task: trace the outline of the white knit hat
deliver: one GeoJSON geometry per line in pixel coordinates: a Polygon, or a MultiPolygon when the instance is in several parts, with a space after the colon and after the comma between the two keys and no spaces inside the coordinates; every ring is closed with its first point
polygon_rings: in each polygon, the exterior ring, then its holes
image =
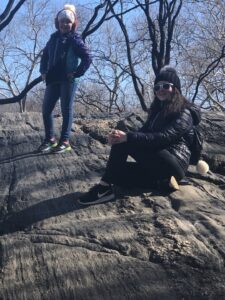
{"type": "Polygon", "coordinates": [[[75,22],[76,14],[76,10],[74,5],[70,4],[65,4],[63,9],[58,13],[57,18],[59,22],[62,19],[68,19],[73,23],[75,22]]]}

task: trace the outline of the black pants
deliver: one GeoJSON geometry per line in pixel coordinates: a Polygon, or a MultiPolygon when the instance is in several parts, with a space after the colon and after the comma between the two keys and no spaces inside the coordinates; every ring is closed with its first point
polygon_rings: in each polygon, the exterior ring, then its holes
{"type": "Polygon", "coordinates": [[[158,181],[168,179],[173,175],[178,181],[184,177],[184,171],[177,160],[176,157],[166,150],[162,150],[157,152],[152,152],[147,149],[133,148],[131,149],[128,143],[120,143],[112,146],[109,158],[104,175],[103,174],[102,180],[108,183],[114,184],[127,187],[154,187],[158,181]],[[128,155],[129,155],[135,159],[135,162],[131,162],[127,161],[128,155]]]}

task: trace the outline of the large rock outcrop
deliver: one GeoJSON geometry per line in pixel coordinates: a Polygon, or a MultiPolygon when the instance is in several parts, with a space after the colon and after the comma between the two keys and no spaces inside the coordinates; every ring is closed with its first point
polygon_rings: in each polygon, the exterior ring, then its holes
{"type": "MultiPolygon", "coordinates": [[[[45,300],[74,299],[78,300],[123,299],[173,300],[190,299],[225,299],[225,126],[225,114],[208,113],[204,115],[202,128],[205,133],[204,157],[210,164],[211,172],[205,176],[198,175],[194,167],[190,167],[187,185],[182,186],[180,190],[169,194],[154,190],[124,190],[116,187],[117,199],[112,202],[83,208],[78,205],[76,199],[98,180],[104,168],[109,148],[106,142],[106,135],[109,129],[115,127],[118,120],[87,120],[77,119],[73,125],[72,143],[73,151],[60,155],[43,155],[36,152],[43,136],[41,115],[37,113],[19,114],[0,114],[0,285],[0,299],[5,300],[45,300]]],[[[128,127],[140,126],[141,119],[133,115],[118,125],[128,127]]],[[[59,130],[61,119],[57,117],[55,127],[59,130]]]]}

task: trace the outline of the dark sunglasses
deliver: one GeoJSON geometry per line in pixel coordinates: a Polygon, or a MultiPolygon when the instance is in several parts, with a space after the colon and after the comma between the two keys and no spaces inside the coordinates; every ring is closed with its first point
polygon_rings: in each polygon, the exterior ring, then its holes
{"type": "Polygon", "coordinates": [[[173,86],[173,84],[171,83],[163,83],[161,84],[156,84],[154,87],[154,91],[156,92],[160,90],[160,89],[169,90],[171,86],[172,88],[173,86]]]}

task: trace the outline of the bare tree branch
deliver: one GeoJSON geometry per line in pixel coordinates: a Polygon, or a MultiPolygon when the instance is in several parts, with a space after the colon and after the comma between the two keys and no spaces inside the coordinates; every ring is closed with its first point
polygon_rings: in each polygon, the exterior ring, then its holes
{"type": "Polygon", "coordinates": [[[7,5],[4,11],[0,16],[0,23],[7,17],[10,12],[11,9],[14,3],[14,0],[9,0],[7,5]]]}
{"type": "MultiPolygon", "coordinates": [[[[106,17],[110,11],[108,3],[108,0],[105,0],[103,3],[95,7],[94,13],[87,25],[82,34],[82,38],[85,40],[86,37],[96,31],[103,23],[106,19],[106,17]],[[97,18],[100,10],[105,7],[106,6],[105,12],[104,13],[100,20],[98,21],[96,25],[95,25],[91,28],[94,22],[97,18]]],[[[115,0],[112,4],[114,7],[119,0],[115,0]]]]}
{"type": "MultiPolygon", "coordinates": [[[[1,22],[0,27],[0,31],[2,31],[11,21],[16,13],[26,0],[20,0],[13,10],[10,12],[8,17],[7,17],[8,13],[8,11],[7,6],[5,12],[3,14],[5,13],[5,17],[6,15],[7,19],[5,21],[1,22]]],[[[10,1],[9,5],[11,6],[10,8],[12,7],[11,4],[15,3],[13,2],[15,1],[10,1]]]]}
{"type": "Polygon", "coordinates": [[[14,103],[18,102],[23,99],[30,90],[36,85],[42,81],[42,79],[40,75],[38,78],[37,78],[27,85],[25,89],[18,95],[17,96],[5,99],[0,99],[0,105],[3,104],[7,104],[14,103]]]}
{"type": "Polygon", "coordinates": [[[204,73],[201,73],[199,77],[196,85],[195,92],[192,98],[192,102],[194,103],[196,96],[197,96],[199,87],[201,83],[204,79],[205,78],[214,70],[215,70],[219,63],[220,63],[221,59],[225,57],[225,46],[223,46],[221,53],[221,55],[216,59],[209,64],[206,69],[204,73]]]}

